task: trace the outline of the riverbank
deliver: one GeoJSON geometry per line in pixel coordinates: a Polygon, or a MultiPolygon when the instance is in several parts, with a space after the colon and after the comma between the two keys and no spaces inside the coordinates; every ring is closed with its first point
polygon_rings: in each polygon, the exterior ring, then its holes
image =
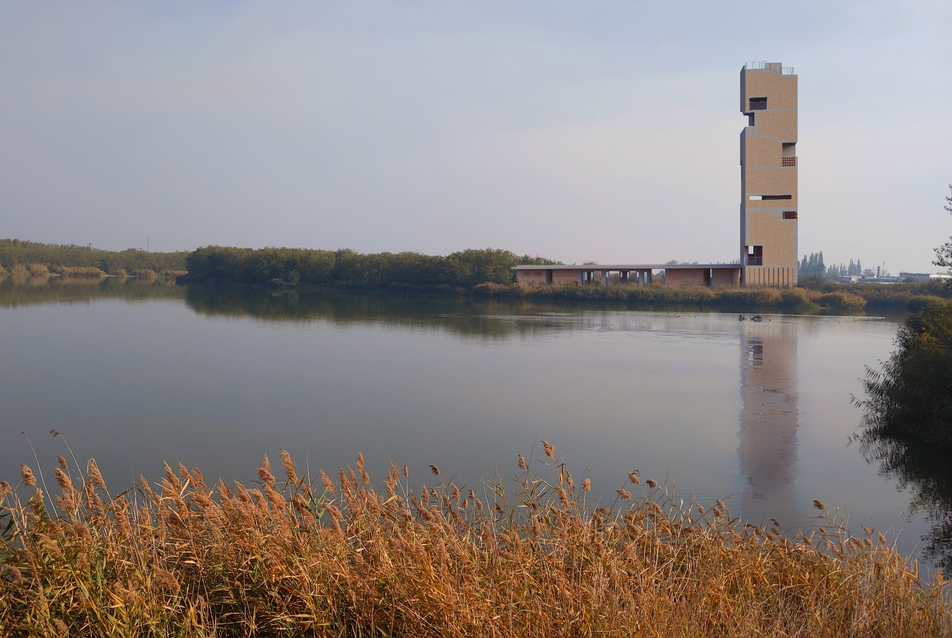
{"type": "Polygon", "coordinates": [[[543,301],[606,302],[630,305],[634,307],[672,305],[722,310],[773,311],[801,314],[824,312],[843,314],[861,313],[864,309],[897,312],[906,311],[910,303],[925,296],[952,297],[952,289],[933,283],[911,283],[892,285],[858,284],[845,285],[822,281],[818,288],[714,288],[697,286],[633,285],[623,284],[557,285],[539,285],[520,283],[503,284],[481,283],[472,290],[476,296],[543,301]]]}
{"type": "Polygon", "coordinates": [[[89,246],[49,244],[16,239],[0,239],[0,279],[4,271],[12,271],[18,266],[31,271],[70,271],[80,276],[94,276],[95,271],[101,271],[108,275],[148,270],[160,273],[167,271],[184,271],[188,251],[166,252],[153,252],[136,249],[128,249],[120,251],[103,250],[89,246]]]}
{"type": "Polygon", "coordinates": [[[199,470],[169,469],[158,485],[141,484],[116,496],[110,495],[93,460],[81,474],[63,458],[55,473],[59,496],[52,503],[40,490],[44,481],[25,466],[16,492],[3,482],[0,557],[0,633],[8,634],[86,635],[340,635],[489,636],[635,635],[946,636],[952,632],[952,608],[942,593],[942,580],[927,582],[874,531],[852,538],[828,515],[819,529],[792,539],[732,518],[724,503],[682,504],[654,481],[632,474],[619,485],[612,506],[595,508],[586,501],[590,482],[573,476],[543,440],[546,457],[518,460],[513,481],[495,480],[477,492],[458,489],[436,466],[415,491],[407,468],[394,463],[379,493],[372,486],[361,456],[335,479],[296,467],[285,452],[279,471],[265,457],[256,487],[208,485],[199,470]]]}

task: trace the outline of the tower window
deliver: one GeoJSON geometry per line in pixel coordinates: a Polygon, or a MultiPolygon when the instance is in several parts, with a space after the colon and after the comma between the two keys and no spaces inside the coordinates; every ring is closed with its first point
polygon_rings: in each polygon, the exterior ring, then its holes
{"type": "Polygon", "coordinates": [[[757,98],[749,98],[750,110],[766,110],[767,106],[767,97],[759,97],[757,98]]]}
{"type": "Polygon", "coordinates": [[[792,195],[788,194],[783,195],[750,195],[749,199],[753,201],[768,200],[788,200],[792,199],[792,195]]]}
{"type": "Polygon", "coordinates": [[[746,265],[753,266],[758,266],[763,264],[763,246],[759,245],[747,246],[746,261],[746,265]]]}
{"type": "Polygon", "coordinates": [[[797,211],[784,211],[783,214],[783,219],[786,220],[796,220],[798,219],[798,215],[797,211]]]}

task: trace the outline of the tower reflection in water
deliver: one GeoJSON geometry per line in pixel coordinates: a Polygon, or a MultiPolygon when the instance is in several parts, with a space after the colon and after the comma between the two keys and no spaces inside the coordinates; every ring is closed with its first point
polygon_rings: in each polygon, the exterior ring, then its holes
{"type": "Polygon", "coordinates": [[[740,474],[747,478],[741,495],[742,517],[755,524],[768,523],[771,518],[776,518],[784,529],[801,526],[803,517],[798,517],[796,503],[798,407],[797,372],[797,323],[783,321],[776,317],[771,320],[740,322],[740,371],[742,404],[738,450],[740,474]]]}

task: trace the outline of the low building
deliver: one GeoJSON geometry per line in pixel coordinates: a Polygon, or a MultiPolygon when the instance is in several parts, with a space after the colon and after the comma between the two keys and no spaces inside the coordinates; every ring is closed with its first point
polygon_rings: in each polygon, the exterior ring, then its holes
{"type": "Polygon", "coordinates": [[[664,276],[664,282],[668,285],[696,285],[718,287],[736,287],[740,285],[741,268],[740,264],[620,264],[606,265],[585,264],[581,265],[520,265],[513,268],[518,282],[543,284],[598,283],[606,284],[612,282],[635,284],[651,284],[654,280],[654,271],[660,271],[664,276]]]}
{"type": "Polygon", "coordinates": [[[947,280],[952,279],[952,275],[945,273],[920,273],[900,272],[899,277],[900,280],[926,281],[939,280],[947,280]]]}

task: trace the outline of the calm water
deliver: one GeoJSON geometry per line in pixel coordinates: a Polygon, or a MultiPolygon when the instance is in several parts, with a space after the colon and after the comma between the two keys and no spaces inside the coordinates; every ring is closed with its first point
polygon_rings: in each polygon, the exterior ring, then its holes
{"type": "Polygon", "coordinates": [[[552,441],[576,477],[591,476],[596,493],[609,498],[632,469],[666,484],[680,497],[706,504],[725,498],[733,514],[758,522],[776,518],[788,529],[815,524],[814,498],[849,514],[849,527],[869,526],[887,532],[907,554],[918,551],[937,513],[909,513],[917,489],[885,474],[850,441],[862,419],[849,397],[860,394],[864,365],[889,357],[897,324],[872,318],[765,316],[763,322],[741,321],[739,315],[582,309],[528,304],[369,296],[326,296],[138,284],[16,287],[0,285],[0,478],[17,481],[19,462],[34,463],[28,435],[48,476],[68,442],[79,461],[95,456],[114,492],[129,486],[134,476],[159,477],[164,460],[200,467],[206,476],[251,481],[264,453],[277,460],[280,447],[313,469],[337,470],[363,452],[372,475],[381,478],[392,459],[409,465],[414,484],[429,480],[428,465],[437,464],[446,479],[479,490],[482,477],[515,476],[517,454],[542,456],[540,438],[552,441]]]}

